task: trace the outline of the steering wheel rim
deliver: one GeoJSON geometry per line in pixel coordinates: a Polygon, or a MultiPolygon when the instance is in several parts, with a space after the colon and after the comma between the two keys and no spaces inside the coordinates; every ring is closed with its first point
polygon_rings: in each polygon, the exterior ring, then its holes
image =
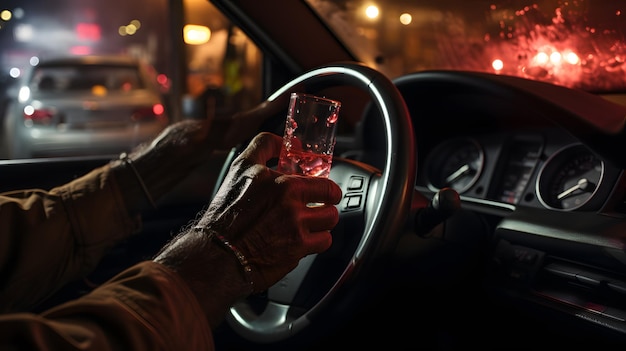
{"type": "MultiPolygon", "coordinates": [[[[302,283],[308,279],[315,281],[312,266],[328,259],[326,253],[304,257],[296,268],[261,297],[265,305],[260,309],[255,306],[254,297],[236,303],[228,311],[225,320],[232,330],[245,340],[254,344],[275,344],[292,342],[298,335],[320,329],[318,324],[341,320],[338,315],[355,301],[354,296],[358,291],[358,286],[373,276],[369,271],[394,249],[409,216],[417,168],[415,141],[409,112],[400,92],[390,80],[378,71],[356,62],[345,62],[318,67],[299,76],[287,83],[267,99],[271,101],[295,88],[310,90],[342,85],[354,86],[368,92],[372,100],[371,105],[378,108],[378,116],[382,119],[385,163],[383,170],[355,161],[335,156],[329,177],[342,187],[344,197],[339,205],[340,221],[333,231],[333,247],[342,246],[342,252],[331,259],[332,270],[336,270],[332,278],[325,278],[323,283],[302,283]],[[315,298],[308,298],[307,307],[296,307],[292,303],[304,289],[314,290],[319,285],[324,286],[315,298]],[[337,244],[343,237],[356,237],[347,232],[346,228],[362,232],[360,238],[354,239],[348,244],[337,244]],[[361,180],[360,188],[354,189],[353,179],[361,180]],[[341,309],[329,309],[334,304],[342,305],[341,309]],[[297,314],[291,310],[299,309],[297,314]]],[[[225,170],[231,165],[227,162],[225,170]]]]}

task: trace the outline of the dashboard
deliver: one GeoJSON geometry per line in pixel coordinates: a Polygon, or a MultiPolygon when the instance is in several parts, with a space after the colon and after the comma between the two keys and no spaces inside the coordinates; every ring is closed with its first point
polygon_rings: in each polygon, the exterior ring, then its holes
{"type": "MultiPolygon", "coordinates": [[[[452,188],[459,194],[460,208],[427,235],[407,233],[398,247],[399,262],[395,268],[414,278],[415,291],[434,290],[425,300],[438,307],[431,312],[436,316],[443,313],[459,315],[463,309],[470,309],[467,314],[489,314],[496,324],[489,326],[505,340],[533,337],[543,333],[550,338],[567,337],[576,345],[575,334],[593,341],[592,334],[608,344],[626,342],[626,182],[626,159],[625,106],[611,101],[606,97],[548,84],[510,77],[468,72],[430,71],[404,76],[394,80],[407,104],[412,120],[418,155],[415,191],[431,201],[441,189],[452,188]],[[459,290],[467,294],[483,289],[489,293],[484,300],[477,298],[471,303],[481,307],[479,312],[457,302],[459,290]],[[508,321],[515,324],[529,314],[524,331],[506,327],[508,321]],[[445,288],[433,287],[433,281],[441,283],[445,288]],[[502,306],[515,306],[512,312],[502,306]]],[[[365,161],[380,168],[382,162],[368,145],[377,143],[373,136],[382,127],[370,121],[366,113],[362,137],[365,161]]]]}
{"type": "MultiPolygon", "coordinates": [[[[464,203],[482,205],[487,209],[502,209],[506,214],[522,206],[552,212],[598,212],[623,217],[624,183],[623,171],[626,167],[626,159],[621,152],[626,146],[626,136],[623,129],[626,106],[612,102],[601,96],[549,84],[510,77],[470,72],[431,71],[400,77],[395,82],[405,99],[411,115],[418,151],[418,173],[416,189],[429,196],[443,188],[451,188],[457,191],[464,203]]],[[[381,126],[371,126],[370,134],[381,126]]]]}

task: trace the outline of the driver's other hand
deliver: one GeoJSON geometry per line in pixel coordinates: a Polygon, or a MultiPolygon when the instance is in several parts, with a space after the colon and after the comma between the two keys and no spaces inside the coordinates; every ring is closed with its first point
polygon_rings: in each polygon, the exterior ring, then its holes
{"type": "Polygon", "coordinates": [[[211,139],[218,141],[217,148],[222,149],[228,149],[251,139],[260,129],[262,123],[271,117],[279,115],[285,119],[289,102],[290,92],[285,92],[272,101],[266,100],[250,109],[227,116],[217,116],[214,120],[210,121],[211,127],[210,126],[211,139]]]}
{"type": "Polygon", "coordinates": [[[300,259],[309,254],[320,253],[328,249],[332,243],[331,229],[337,224],[339,219],[338,210],[334,205],[339,203],[342,197],[341,188],[333,181],[329,179],[281,174],[267,167],[266,163],[271,159],[279,156],[282,141],[282,137],[269,133],[261,133],[256,136],[233,163],[222,185],[199,224],[221,234],[233,243],[247,258],[253,269],[254,291],[263,291],[280,280],[285,275],[296,267],[300,259]],[[307,207],[308,203],[325,203],[318,207],[307,207]]]}

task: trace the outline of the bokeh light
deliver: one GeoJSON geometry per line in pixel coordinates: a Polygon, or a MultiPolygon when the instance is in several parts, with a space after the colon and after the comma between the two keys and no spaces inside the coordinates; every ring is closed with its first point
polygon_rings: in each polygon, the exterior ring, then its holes
{"type": "Polygon", "coordinates": [[[405,25],[409,25],[412,21],[412,17],[411,15],[407,13],[402,13],[404,14],[401,14],[399,19],[401,24],[405,25]]]}
{"type": "Polygon", "coordinates": [[[7,21],[11,20],[12,16],[12,12],[8,10],[4,10],[0,11],[0,20],[7,21]]]}
{"type": "Polygon", "coordinates": [[[366,8],[365,13],[368,18],[373,19],[378,18],[379,14],[379,9],[377,6],[371,5],[366,8]]]}
{"type": "Polygon", "coordinates": [[[186,44],[194,45],[198,45],[203,44],[208,42],[211,36],[211,32],[209,28],[205,26],[188,24],[184,26],[183,31],[184,36],[184,40],[186,44]]]}
{"type": "Polygon", "coordinates": [[[492,68],[496,71],[500,71],[504,68],[504,64],[502,60],[498,59],[496,59],[492,61],[492,68]]]}

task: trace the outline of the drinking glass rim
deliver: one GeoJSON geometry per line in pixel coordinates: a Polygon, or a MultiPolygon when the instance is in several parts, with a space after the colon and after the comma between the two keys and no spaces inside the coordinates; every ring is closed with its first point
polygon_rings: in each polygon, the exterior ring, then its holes
{"type": "Polygon", "coordinates": [[[330,99],[330,98],[323,97],[308,93],[297,92],[293,92],[292,94],[291,92],[291,97],[298,96],[316,100],[317,102],[321,102],[325,103],[339,107],[341,107],[341,102],[337,100],[330,99]]]}

